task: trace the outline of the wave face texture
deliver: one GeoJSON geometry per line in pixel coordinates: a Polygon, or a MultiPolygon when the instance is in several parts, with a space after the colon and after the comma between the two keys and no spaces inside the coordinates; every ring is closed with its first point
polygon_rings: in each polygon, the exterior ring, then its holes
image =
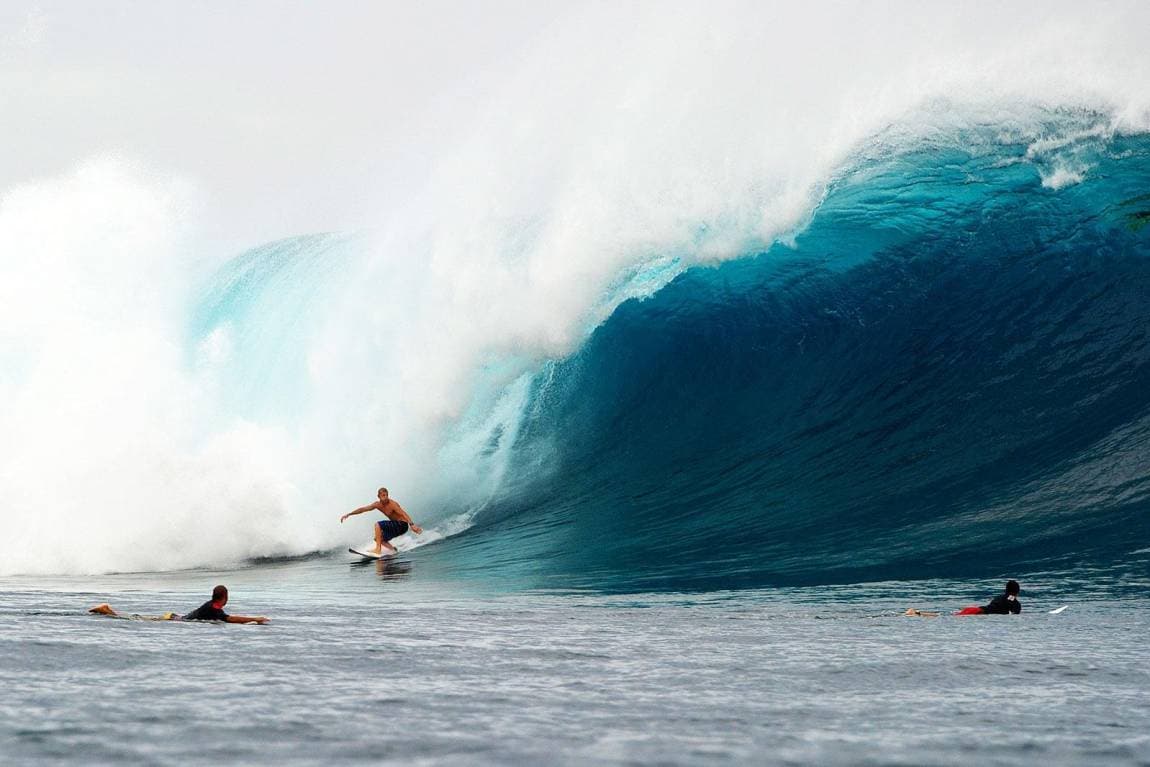
{"type": "Polygon", "coordinates": [[[881,138],[829,187],[822,203],[795,241],[713,267],[690,268],[648,299],[623,302],[577,353],[536,375],[506,476],[518,478],[476,516],[475,526],[446,545],[458,561],[540,576],[540,582],[613,588],[712,588],[974,575],[1114,565],[1150,544],[1150,139],[1074,128],[1085,116],[1061,115],[1057,142],[1021,141],[983,127],[920,139],[904,151],[886,152],[881,138]]]}

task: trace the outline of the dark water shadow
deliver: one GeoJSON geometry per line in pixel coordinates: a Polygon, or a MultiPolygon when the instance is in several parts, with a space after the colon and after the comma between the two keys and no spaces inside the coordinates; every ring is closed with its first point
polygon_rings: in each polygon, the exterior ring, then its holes
{"type": "Polygon", "coordinates": [[[380,578],[384,580],[397,580],[407,578],[412,573],[412,563],[406,560],[386,559],[367,560],[351,562],[349,566],[354,569],[373,567],[380,578]]]}

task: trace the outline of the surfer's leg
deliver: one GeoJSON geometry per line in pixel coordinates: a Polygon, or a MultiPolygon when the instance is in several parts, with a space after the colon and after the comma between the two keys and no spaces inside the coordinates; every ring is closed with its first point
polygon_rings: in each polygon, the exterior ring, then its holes
{"type": "Polygon", "coordinates": [[[396,553],[397,549],[390,543],[390,539],[397,536],[398,532],[396,522],[389,520],[382,520],[376,525],[377,547],[377,553],[382,553],[381,549],[386,548],[389,553],[396,553]]]}
{"type": "Polygon", "coordinates": [[[377,545],[376,554],[381,554],[385,552],[393,554],[398,550],[389,542],[391,538],[395,537],[396,533],[395,529],[396,523],[390,520],[380,520],[376,526],[376,539],[377,545]]]}
{"type": "Polygon", "coordinates": [[[393,554],[396,553],[396,547],[392,546],[384,536],[384,528],[389,522],[389,520],[379,520],[375,525],[375,549],[370,551],[374,554],[382,554],[384,549],[393,554]]]}
{"type": "Polygon", "coordinates": [[[374,532],[375,538],[375,546],[371,553],[378,555],[381,553],[383,544],[383,531],[382,529],[383,521],[376,523],[374,532]]]}

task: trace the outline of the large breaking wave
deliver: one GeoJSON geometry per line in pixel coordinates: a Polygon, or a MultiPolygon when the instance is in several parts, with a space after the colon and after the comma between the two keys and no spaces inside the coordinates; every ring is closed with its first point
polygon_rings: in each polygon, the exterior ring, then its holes
{"type": "MultiPolygon", "coordinates": [[[[224,565],[363,542],[367,527],[336,522],[383,483],[444,541],[425,550],[461,570],[505,573],[523,582],[718,586],[991,571],[1011,566],[1099,562],[1146,546],[1143,480],[1147,182],[1146,9],[1132,2],[1097,10],[1017,4],[988,13],[907,3],[886,12],[730,2],[716,6],[575,7],[475,78],[450,85],[480,90],[443,106],[453,128],[422,135],[417,121],[401,150],[428,164],[418,184],[391,192],[366,227],[278,239],[234,256],[217,243],[249,239],[203,216],[201,177],[182,178],[125,157],[98,157],[69,172],[5,187],[0,202],[0,573],[137,571],[224,565]]],[[[168,144],[227,169],[227,158],[184,134],[150,136],[147,145],[168,144]]],[[[326,196],[323,179],[310,178],[281,200],[326,196]]],[[[277,181],[245,184],[279,206],[277,181]]],[[[250,123],[285,139],[278,113],[250,123]]],[[[278,98],[288,118],[313,104],[278,98]]]]}
{"type": "Polygon", "coordinates": [[[885,154],[880,140],[833,184],[811,222],[791,243],[712,268],[691,268],[652,297],[622,304],[578,353],[550,367],[533,381],[526,423],[516,437],[514,475],[528,480],[485,510],[460,542],[460,555],[542,576],[541,582],[636,587],[709,587],[964,575],[1114,563],[1150,544],[1150,138],[1101,134],[1086,115],[1050,115],[1052,140],[1025,140],[982,125],[925,139],[908,150],[885,154]]]}

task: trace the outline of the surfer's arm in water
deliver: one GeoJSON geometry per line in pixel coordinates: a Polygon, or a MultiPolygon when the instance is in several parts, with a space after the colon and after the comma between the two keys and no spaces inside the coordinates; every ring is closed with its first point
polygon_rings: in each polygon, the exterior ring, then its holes
{"type": "Polygon", "coordinates": [[[268,623],[268,619],[265,617],[250,617],[234,615],[229,615],[226,620],[227,623],[236,623],[245,624],[249,623],[264,624],[268,623]]]}

